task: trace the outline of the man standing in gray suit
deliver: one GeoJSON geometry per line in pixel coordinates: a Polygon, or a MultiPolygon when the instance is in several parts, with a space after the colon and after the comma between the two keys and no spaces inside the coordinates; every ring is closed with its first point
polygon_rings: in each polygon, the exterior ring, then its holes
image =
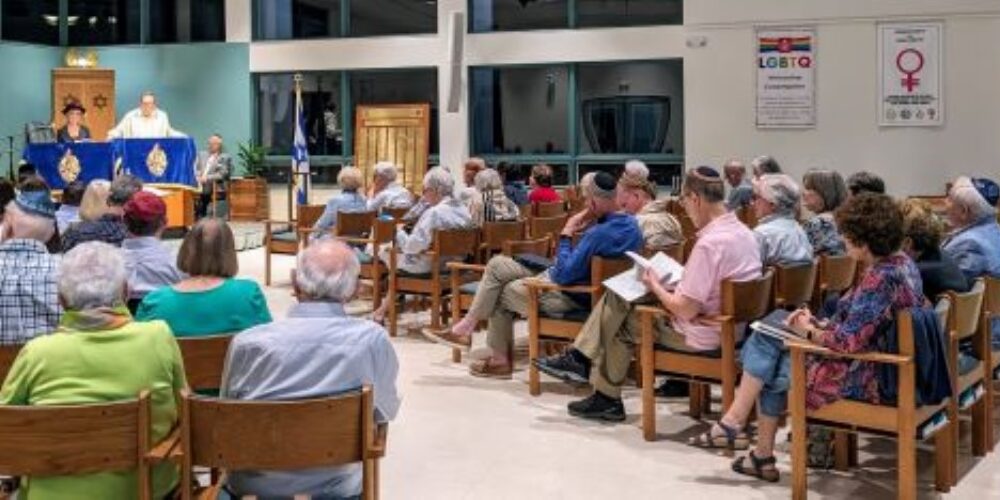
{"type": "Polygon", "coordinates": [[[232,170],[232,157],[228,154],[223,152],[223,137],[217,133],[208,137],[208,150],[199,152],[196,165],[196,174],[201,190],[197,211],[197,216],[201,218],[207,215],[211,205],[213,216],[225,216],[225,209],[219,215],[219,206],[226,198],[227,182],[232,170]],[[213,185],[215,189],[215,206],[213,206],[213,185]]]}

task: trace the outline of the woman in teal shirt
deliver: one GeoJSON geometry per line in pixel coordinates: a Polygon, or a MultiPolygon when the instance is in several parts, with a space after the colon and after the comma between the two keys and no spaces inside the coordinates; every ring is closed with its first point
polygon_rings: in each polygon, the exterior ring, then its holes
{"type": "Polygon", "coordinates": [[[177,337],[207,336],[236,333],[254,326],[273,321],[266,300],[259,286],[255,281],[233,278],[239,272],[233,234],[228,225],[220,219],[207,218],[202,220],[187,234],[178,253],[177,267],[190,277],[172,286],[164,287],[147,294],[137,310],[136,318],[140,321],[159,319],[166,321],[177,337]]]}

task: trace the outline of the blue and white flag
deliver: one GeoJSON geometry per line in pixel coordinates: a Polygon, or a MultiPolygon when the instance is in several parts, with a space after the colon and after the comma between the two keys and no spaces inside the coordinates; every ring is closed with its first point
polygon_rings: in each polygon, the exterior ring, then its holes
{"type": "Polygon", "coordinates": [[[301,89],[296,85],[296,91],[295,126],[292,153],[292,165],[293,177],[292,182],[296,184],[297,204],[302,205],[307,204],[308,200],[308,183],[310,168],[305,130],[306,130],[306,125],[301,93],[301,89]]]}

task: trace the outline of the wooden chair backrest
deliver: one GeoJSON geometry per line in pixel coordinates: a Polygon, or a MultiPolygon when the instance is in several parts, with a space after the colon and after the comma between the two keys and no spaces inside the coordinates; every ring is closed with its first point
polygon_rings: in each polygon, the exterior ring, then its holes
{"type": "Polygon", "coordinates": [[[814,263],[809,263],[792,266],[775,266],[774,303],[775,307],[797,307],[811,302],[814,291],[818,265],[814,263]]]}
{"type": "Polygon", "coordinates": [[[774,281],[774,271],[768,267],[760,278],[744,281],[724,280],[721,285],[721,314],[732,318],[736,322],[748,322],[765,316],[769,313],[774,281]]]}
{"type": "Polygon", "coordinates": [[[854,285],[857,265],[856,261],[848,255],[834,256],[824,255],[820,257],[817,283],[819,287],[828,292],[842,292],[849,289],[854,285]]]}
{"type": "Polygon", "coordinates": [[[335,236],[344,236],[361,237],[367,234],[372,228],[376,215],[374,211],[366,211],[362,212],[339,212],[337,216],[337,221],[335,231],[335,236]]]}
{"type": "Polygon", "coordinates": [[[372,238],[376,245],[394,242],[397,225],[397,219],[385,219],[377,218],[373,220],[372,229],[372,238]]]}
{"type": "Polygon", "coordinates": [[[983,277],[982,279],[985,285],[984,306],[984,312],[988,314],[991,317],[1000,315],[1000,278],[994,277],[983,277]]]}
{"type": "Polygon", "coordinates": [[[970,292],[960,293],[952,291],[946,292],[952,305],[948,320],[948,329],[956,334],[959,340],[975,335],[978,331],[986,285],[982,279],[976,279],[970,292]]]}
{"type": "MultiPolygon", "coordinates": [[[[64,406],[0,406],[0,474],[17,476],[55,476],[88,474],[100,472],[133,470],[140,468],[150,447],[150,412],[148,392],[142,391],[137,399],[112,403],[64,406]]],[[[148,475],[146,485],[142,484],[144,474],[140,473],[140,492],[148,489],[148,475]]]]}
{"type": "Polygon", "coordinates": [[[322,215],[325,209],[325,205],[310,204],[306,205],[299,205],[297,208],[297,217],[296,226],[301,229],[312,228],[322,215]]]}
{"type": "Polygon", "coordinates": [[[0,346],[0,381],[5,380],[8,373],[20,351],[23,345],[10,345],[8,346],[0,346]]]}
{"type": "Polygon", "coordinates": [[[681,226],[682,231],[682,235],[685,240],[684,245],[684,262],[689,257],[696,242],[697,238],[697,229],[692,220],[686,213],[682,213],[675,216],[681,226]]]}
{"type": "Polygon", "coordinates": [[[434,242],[433,247],[437,252],[437,256],[475,256],[478,250],[480,233],[478,228],[462,228],[458,229],[436,230],[434,234],[434,242]]]}
{"type": "Polygon", "coordinates": [[[202,337],[183,337],[176,339],[182,355],[188,387],[195,391],[217,389],[221,386],[223,372],[229,346],[234,334],[219,335],[202,337]]]}
{"type": "Polygon", "coordinates": [[[503,255],[511,256],[519,254],[531,254],[549,258],[552,256],[552,240],[547,236],[542,238],[530,240],[506,241],[503,242],[502,251],[503,255]]]}
{"type": "Polygon", "coordinates": [[[375,431],[371,386],[365,386],[361,390],[333,397],[294,401],[250,401],[201,397],[185,391],[182,396],[181,430],[185,467],[201,466],[231,470],[293,470],[344,465],[367,459],[375,431]]]}
{"type": "Polygon", "coordinates": [[[534,205],[534,217],[552,217],[566,214],[566,207],[564,202],[553,202],[551,203],[538,203],[534,205]]]}
{"type": "MultiPolygon", "coordinates": [[[[614,258],[610,258],[598,256],[593,256],[591,262],[591,279],[590,283],[593,285],[600,285],[605,280],[625,271],[633,268],[634,263],[629,257],[614,258]]],[[[596,305],[596,301],[600,298],[603,293],[603,286],[599,286],[597,292],[592,294],[592,305],[596,305]]]]}
{"type": "Polygon", "coordinates": [[[740,208],[736,210],[737,217],[743,224],[752,229],[757,225],[758,221],[756,214],[754,211],[752,206],[748,205],[740,208]]]}
{"type": "Polygon", "coordinates": [[[678,198],[672,198],[667,201],[666,209],[669,213],[675,217],[679,217],[682,215],[687,215],[685,210],[682,204],[678,198]]]}
{"type": "Polygon", "coordinates": [[[482,228],[482,242],[486,249],[492,252],[497,252],[502,250],[504,241],[514,241],[523,240],[525,235],[525,230],[524,223],[520,221],[497,221],[495,222],[485,222],[482,228]]]}
{"type": "Polygon", "coordinates": [[[519,205],[518,207],[520,219],[526,220],[532,216],[532,204],[525,204],[523,205],[519,205]]]}
{"type": "Polygon", "coordinates": [[[382,214],[387,214],[394,218],[398,220],[402,220],[405,215],[409,212],[410,208],[406,207],[398,208],[400,207],[386,207],[382,209],[382,214]]]}
{"type": "Polygon", "coordinates": [[[564,214],[551,217],[531,217],[528,221],[528,237],[533,238],[539,238],[549,236],[554,240],[559,235],[566,223],[567,216],[564,214]]]}

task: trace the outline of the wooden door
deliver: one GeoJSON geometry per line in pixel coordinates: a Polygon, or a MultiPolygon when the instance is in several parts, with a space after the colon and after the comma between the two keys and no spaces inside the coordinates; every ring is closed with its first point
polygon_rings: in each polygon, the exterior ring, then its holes
{"type": "Polygon", "coordinates": [[[115,70],[104,69],[56,68],[52,70],[52,92],[53,121],[58,129],[66,123],[61,111],[65,105],[73,101],[79,102],[87,111],[83,121],[89,129],[94,140],[103,141],[107,139],[107,133],[116,123],[115,104],[115,70]]]}
{"type": "Polygon", "coordinates": [[[360,106],[356,110],[355,143],[354,153],[356,166],[362,170],[366,185],[371,182],[374,164],[381,161],[390,161],[396,165],[402,183],[416,193],[421,192],[422,178],[427,169],[430,134],[430,104],[419,104],[378,105],[360,106]]]}

